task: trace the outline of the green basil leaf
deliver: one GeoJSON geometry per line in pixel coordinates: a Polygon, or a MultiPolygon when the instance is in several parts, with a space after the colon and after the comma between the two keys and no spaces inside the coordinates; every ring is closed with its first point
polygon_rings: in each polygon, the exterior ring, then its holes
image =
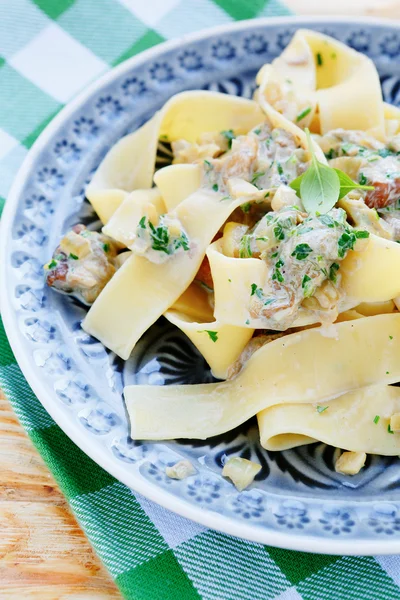
{"type": "Polygon", "coordinates": [[[356,189],[370,190],[374,190],[374,186],[361,185],[355,182],[345,173],[339,169],[333,169],[337,174],[339,178],[340,184],[340,188],[339,199],[343,198],[347,194],[353,190],[356,189]]]}
{"type": "Polygon", "coordinates": [[[291,182],[290,182],[289,186],[293,189],[294,189],[298,197],[300,198],[300,188],[301,182],[304,176],[304,172],[303,174],[299,176],[291,182]]]}
{"type": "Polygon", "coordinates": [[[300,193],[303,204],[307,212],[314,215],[317,213],[322,214],[329,212],[335,205],[338,199],[340,190],[340,183],[338,175],[332,168],[320,163],[315,159],[313,163],[305,173],[300,184],[300,193]]]}

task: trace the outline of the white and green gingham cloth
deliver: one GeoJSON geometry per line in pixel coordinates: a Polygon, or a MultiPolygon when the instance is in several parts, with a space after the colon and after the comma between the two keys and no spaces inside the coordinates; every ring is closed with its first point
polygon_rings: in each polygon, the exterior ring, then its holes
{"type": "MultiPolygon", "coordinates": [[[[53,473],[92,544],[126,598],[137,600],[302,600],[383,600],[400,599],[400,557],[348,557],[315,555],[282,550],[244,541],[210,530],[170,513],[131,491],[100,468],[74,445],[45,412],[24,379],[9,346],[0,319],[0,384],[33,442],[53,473]]],[[[286,14],[290,12],[275,0],[0,0],[0,212],[14,176],[32,144],[49,121],[75,94],[96,77],[127,58],[159,42],[210,26],[252,17],[286,14]]]]}

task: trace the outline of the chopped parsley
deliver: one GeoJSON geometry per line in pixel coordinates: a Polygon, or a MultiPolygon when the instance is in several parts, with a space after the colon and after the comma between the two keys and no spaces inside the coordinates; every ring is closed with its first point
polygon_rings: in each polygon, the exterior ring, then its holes
{"type": "Polygon", "coordinates": [[[304,291],[304,296],[306,297],[310,297],[308,296],[312,295],[313,289],[311,283],[311,279],[308,275],[304,275],[302,282],[302,288],[304,291]]]}
{"type": "Polygon", "coordinates": [[[330,267],[328,277],[328,279],[334,283],[336,283],[337,279],[337,273],[339,269],[340,268],[338,263],[333,263],[330,267]]]}
{"type": "Polygon", "coordinates": [[[316,411],[321,414],[322,413],[328,409],[330,407],[328,406],[322,406],[318,405],[316,408],[316,411]]]}
{"type": "Polygon", "coordinates": [[[251,203],[249,202],[246,203],[240,206],[241,209],[243,213],[247,213],[249,212],[251,207],[251,203]]]}
{"type": "Polygon", "coordinates": [[[251,184],[255,185],[259,178],[263,177],[265,174],[265,172],[257,172],[253,174],[253,176],[251,180],[251,184]]]}
{"type": "Polygon", "coordinates": [[[389,422],[387,429],[388,433],[390,434],[394,434],[394,432],[391,428],[390,424],[389,422]]]}
{"type": "Polygon", "coordinates": [[[254,283],[252,284],[251,285],[251,296],[256,295],[259,299],[263,300],[264,298],[264,296],[262,288],[260,288],[254,283]]]}
{"type": "Polygon", "coordinates": [[[299,113],[296,118],[296,122],[298,122],[302,120],[311,112],[312,108],[310,106],[299,113]]]}
{"type": "Polygon", "coordinates": [[[110,244],[108,243],[104,243],[103,245],[103,249],[105,253],[108,253],[110,249],[110,244]]]}
{"type": "Polygon", "coordinates": [[[319,51],[316,55],[317,64],[318,66],[322,66],[323,64],[323,60],[322,55],[319,51]]]}
{"type": "Polygon", "coordinates": [[[208,334],[209,338],[215,343],[218,339],[218,332],[214,331],[206,330],[204,332],[208,334]]]}
{"type": "Polygon", "coordinates": [[[319,221],[325,225],[330,228],[335,228],[333,227],[340,225],[336,222],[335,222],[333,218],[327,214],[323,214],[318,216],[319,221]]]}
{"type": "Polygon", "coordinates": [[[250,320],[248,318],[245,322],[246,325],[249,325],[250,324],[250,320]]]}
{"type": "Polygon", "coordinates": [[[252,257],[251,242],[251,236],[249,235],[244,235],[241,240],[239,246],[239,257],[242,258],[247,258],[252,257]]]}
{"type": "Polygon", "coordinates": [[[283,171],[282,165],[278,162],[277,165],[277,170],[279,175],[282,176],[284,172],[283,171]]]}
{"type": "Polygon", "coordinates": [[[338,241],[338,254],[339,258],[344,258],[348,250],[353,250],[356,241],[356,237],[355,233],[351,232],[344,232],[341,236],[338,241]]]}
{"type": "Polygon", "coordinates": [[[53,269],[57,266],[58,262],[56,260],[52,259],[48,264],[48,266],[47,264],[48,269],[53,269]]]}
{"type": "Polygon", "coordinates": [[[72,253],[69,254],[69,258],[70,258],[74,260],[78,260],[79,258],[78,256],[72,253]]]}
{"type": "Polygon", "coordinates": [[[227,130],[221,131],[221,135],[225,137],[228,142],[228,146],[229,150],[231,148],[233,139],[236,137],[232,129],[227,130]]]}
{"type": "Polygon", "coordinates": [[[389,335],[389,339],[392,340],[393,340],[393,336],[391,335],[389,335]]]}
{"type": "Polygon", "coordinates": [[[325,156],[328,160],[333,159],[337,157],[337,154],[334,148],[330,148],[330,149],[326,154],[325,152],[325,156]]]}
{"type": "Polygon", "coordinates": [[[272,278],[272,280],[280,282],[280,283],[284,282],[284,277],[280,270],[281,267],[285,265],[282,259],[280,259],[276,262],[272,278]]]}
{"type": "Polygon", "coordinates": [[[144,216],[140,219],[139,223],[139,227],[143,229],[146,229],[146,216],[144,216]]]}
{"type": "Polygon", "coordinates": [[[366,185],[368,180],[367,179],[365,175],[361,172],[359,175],[359,181],[360,185],[366,185]]]}
{"type": "Polygon", "coordinates": [[[216,182],[212,187],[213,191],[217,192],[218,190],[218,185],[216,182]]]}
{"type": "Polygon", "coordinates": [[[275,238],[279,241],[283,241],[285,238],[285,233],[283,227],[281,223],[279,223],[273,228],[275,238]]]}
{"type": "Polygon", "coordinates": [[[204,164],[208,171],[212,169],[213,167],[213,166],[208,160],[204,160],[204,164]]]}
{"type": "Polygon", "coordinates": [[[231,282],[232,281],[229,277],[228,280],[228,282],[231,282]]]}
{"type": "Polygon", "coordinates": [[[378,149],[377,153],[380,157],[385,158],[393,154],[388,148],[378,149]]]}
{"type": "Polygon", "coordinates": [[[306,243],[301,243],[303,244],[298,244],[292,253],[291,256],[295,256],[297,260],[305,260],[308,256],[313,251],[311,247],[306,243]]]}
{"type": "Polygon", "coordinates": [[[356,231],[355,234],[357,239],[362,239],[369,238],[369,232],[365,230],[359,230],[361,231],[356,231]]]}
{"type": "Polygon", "coordinates": [[[376,415],[373,420],[374,424],[378,424],[379,420],[380,420],[380,416],[378,415],[376,415]]]}
{"type": "Polygon", "coordinates": [[[151,248],[156,251],[162,252],[168,255],[171,255],[181,248],[185,251],[190,251],[190,244],[187,236],[183,230],[179,236],[172,235],[171,237],[168,226],[163,224],[163,214],[160,218],[160,223],[158,226],[154,226],[152,222],[145,217],[142,217],[138,226],[138,236],[143,237],[140,232],[143,230],[147,230],[150,237],[151,244],[151,248]]]}

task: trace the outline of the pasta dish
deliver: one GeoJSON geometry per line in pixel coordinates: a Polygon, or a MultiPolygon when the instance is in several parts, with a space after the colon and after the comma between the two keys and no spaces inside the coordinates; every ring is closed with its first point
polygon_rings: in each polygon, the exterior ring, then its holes
{"type": "MultiPolygon", "coordinates": [[[[400,332],[400,110],[383,102],[378,73],[370,59],[334,39],[313,31],[298,30],[282,55],[259,70],[254,100],[207,91],[187,91],[173,96],[146,124],[115,143],[99,166],[85,192],[103,225],[99,232],[78,224],[65,234],[45,268],[48,285],[61,292],[73,294],[89,307],[82,327],[125,361],[145,331],[163,315],[186,335],[205,358],[218,382],[204,384],[159,386],[127,385],[124,394],[133,439],[207,438],[229,431],[256,414],[262,446],[268,450],[282,450],[319,441],[344,449],[336,465],[337,472],[354,475],[364,466],[367,454],[400,455],[400,386],[400,332]],[[156,161],[160,148],[170,160],[156,161]]],[[[252,481],[260,466],[243,459],[229,459],[223,470],[241,490],[252,481]]],[[[169,474],[180,479],[193,472],[190,464],[179,464],[169,474]]]]}

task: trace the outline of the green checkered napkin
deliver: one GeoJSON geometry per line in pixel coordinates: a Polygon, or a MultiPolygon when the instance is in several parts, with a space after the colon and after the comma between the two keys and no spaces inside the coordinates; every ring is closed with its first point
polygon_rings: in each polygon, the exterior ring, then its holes
{"type": "MultiPolygon", "coordinates": [[[[85,532],[126,598],[138,600],[189,600],[196,598],[230,600],[387,600],[400,598],[400,557],[340,557],[305,554],[281,550],[237,539],[207,529],[168,512],[131,491],[95,464],[68,439],[41,406],[24,379],[9,346],[0,320],[0,384],[33,442],[56,478],[85,532]]],[[[159,42],[212,25],[227,23],[240,19],[289,13],[275,0],[0,0],[0,211],[18,168],[35,139],[60,108],[91,80],[123,60],[159,42]]]]}

